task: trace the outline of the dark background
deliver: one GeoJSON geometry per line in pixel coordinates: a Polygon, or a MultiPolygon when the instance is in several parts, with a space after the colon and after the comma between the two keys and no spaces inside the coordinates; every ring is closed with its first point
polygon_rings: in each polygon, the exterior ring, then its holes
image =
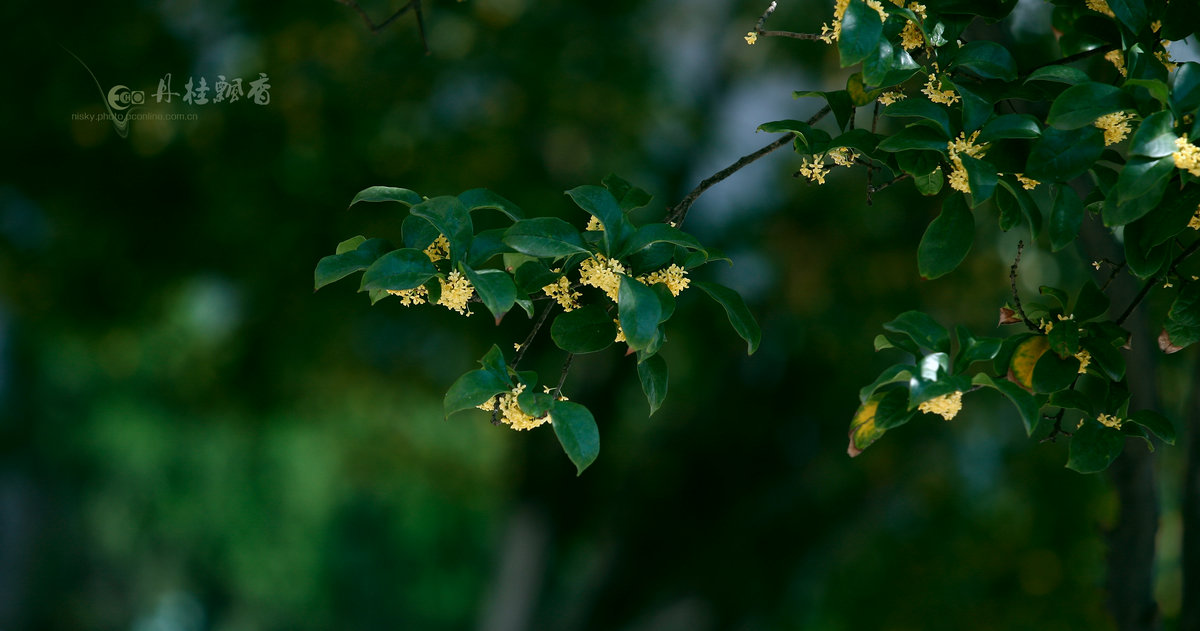
{"type": "MultiPolygon", "coordinates": [[[[487,186],[532,214],[585,221],[561,191],[617,173],[656,195],[644,218],[656,218],[704,177],[773,139],[754,128],[767,120],[808,117],[820,103],[790,98],[792,89],[838,89],[845,77],[830,46],[794,40],[742,40],[764,7],[757,3],[683,0],[582,2],[514,0],[427,1],[428,57],[410,14],[374,35],[350,8],[329,1],[280,4],[182,0],[6,7],[4,168],[0,175],[0,628],[182,630],[320,629],[641,630],[1110,628],[1103,610],[1104,534],[1117,507],[1105,479],[1064,470],[1067,445],[1028,441],[1013,410],[994,394],[972,394],[954,422],[925,415],[850,461],[845,431],[861,387],[895,357],[876,356],[870,343],[882,323],[914,307],[992,336],[1018,234],[999,234],[987,208],[969,263],[947,279],[921,282],[914,249],[936,208],[906,185],[888,188],[867,207],[865,171],[837,169],[823,187],[792,178],[800,157],[782,150],[712,189],[692,210],[687,227],[736,261],[697,272],[740,289],[764,328],[763,348],[750,358],[714,304],[685,291],[669,330],[670,395],[651,418],[630,359],[616,350],[579,358],[564,391],[595,411],[602,437],[601,458],[579,479],[548,428],[520,434],[491,426],[482,412],[441,420],[441,393],[496,341],[503,349],[524,337],[530,322],[516,311],[496,330],[486,315],[463,319],[442,309],[370,302],[347,281],[312,294],[314,263],[350,235],[399,237],[400,205],[345,206],[359,189],[380,183],[434,196],[487,186]],[[269,74],[271,103],[153,104],[156,83],[168,72],[178,93],[189,76],[254,78],[269,74]],[[104,88],[123,83],[151,98],[143,113],[197,113],[197,120],[136,120],[127,139],[106,123],[71,119],[105,111],[88,71],[64,49],[80,56],[104,88]]],[[[1165,487],[1157,593],[1168,623],[1180,610],[1179,519],[1172,492],[1180,455],[1168,447],[1157,454],[1165,487]]],[[[813,32],[832,11],[823,2],[783,2],[770,27],[813,32]]],[[[1034,10],[1009,37],[1028,55],[1054,56],[1044,14],[1034,10]]],[[[1026,250],[1022,288],[1074,278],[1037,247],[1026,250]]],[[[1170,413],[1191,372],[1185,357],[1171,356],[1159,377],[1170,413]]],[[[544,343],[527,359],[549,376],[562,359],[544,343]]],[[[397,3],[366,2],[364,10],[381,21],[397,3]]]]}

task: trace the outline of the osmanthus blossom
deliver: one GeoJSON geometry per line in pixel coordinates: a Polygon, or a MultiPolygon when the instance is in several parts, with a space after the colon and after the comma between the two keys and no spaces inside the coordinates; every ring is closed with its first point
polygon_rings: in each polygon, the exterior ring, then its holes
{"type": "Polygon", "coordinates": [[[941,416],[947,421],[952,420],[962,408],[962,398],[963,392],[959,391],[937,397],[921,403],[918,406],[918,410],[927,414],[936,414],[941,416]]]}

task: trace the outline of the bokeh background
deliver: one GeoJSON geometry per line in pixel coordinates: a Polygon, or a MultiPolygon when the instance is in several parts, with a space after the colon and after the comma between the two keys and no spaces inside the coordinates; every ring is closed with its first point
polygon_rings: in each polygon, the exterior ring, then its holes
{"type": "MultiPolygon", "coordinates": [[[[119,2],[4,6],[7,96],[0,189],[0,629],[181,631],[331,629],[761,630],[1111,628],[1103,610],[1104,540],[1117,510],[1107,480],[1064,470],[1067,445],[1031,442],[1003,399],[977,393],[951,424],[928,416],[892,433],[857,459],[846,458],[846,429],[861,387],[894,358],[876,356],[870,342],[884,321],[914,307],[994,336],[1017,238],[983,219],[970,263],[947,279],[921,282],[914,248],[936,208],[905,185],[879,192],[868,207],[864,171],[840,169],[822,187],[792,178],[800,157],[781,150],[709,191],[693,209],[687,227],[737,262],[697,273],[739,288],[764,327],[763,348],[750,358],[715,304],[685,291],[669,333],[670,395],[651,418],[631,360],[616,350],[579,358],[564,390],[594,410],[603,436],[600,459],[578,479],[548,428],[522,434],[492,426],[482,412],[441,419],[441,393],[495,341],[505,348],[529,330],[524,313],[512,312],[502,324],[383,301],[374,307],[349,281],[312,293],[312,267],[340,241],[357,234],[398,238],[402,207],[380,203],[345,210],[356,191],[379,183],[433,196],[486,186],[536,214],[586,221],[561,192],[616,172],[656,195],[643,217],[657,217],[700,180],[773,138],[754,130],[763,121],[810,116],[821,103],[791,97],[792,90],[841,88],[846,78],[829,46],[795,40],[742,40],[767,3],[717,0],[426,1],[427,57],[410,14],[374,35],[352,9],[334,2],[119,2]],[[123,83],[150,96],[167,72],[177,93],[189,77],[269,77],[271,103],[149,104],[143,112],[196,114],[196,120],[135,120],[126,139],[108,123],[72,119],[105,111],[90,74],[105,88],[123,83]]],[[[1157,594],[1169,624],[1180,608],[1177,449],[1157,453],[1164,493],[1157,594]]],[[[1033,61],[1055,57],[1044,7],[1024,2],[1018,18],[992,30],[1033,61]]],[[[771,28],[815,32],[832,10],[824,2],[789,0],[772,16],[771,28]]],[[[1043,282],[1077,282],[1047,254],[1030,247],[1020,282],[1031,296],[1043,282]]],[[[1192,360],[1174,355],[1159,368],[1165,406],[1176,413],[1192,360]]],[[[530,364],[556,376],[561,357],[542,344],[530,364]]],[[[400,3],[369,0],[363,9],[380,21],[400,3]]]]}

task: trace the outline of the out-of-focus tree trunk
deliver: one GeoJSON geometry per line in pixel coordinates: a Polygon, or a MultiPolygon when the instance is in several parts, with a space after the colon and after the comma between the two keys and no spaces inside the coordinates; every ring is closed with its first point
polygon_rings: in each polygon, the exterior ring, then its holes
{"type": "Polygon", "coordinates": [[[1110,467],[1110,476],[1117,494],[1120,512],[1117,523],[1108,536],[1107,605],[1120,631],[1149,631],[1161,628],[1161,621],[1153,593],[1154,577],[1155,543],[1159,514],[1152,455],[1141,441],[1130,440],[1124,452],[1110,467]]]}
{"type": "MultiPolygon", "coordinates": [[[[1190,417],[1183,420],[1183,435],[1186,447],[1182,506],[1183,540],[1181,560],[1183,573],[1183,592],[1180,631],[1200,631],[1200,421],[1200,387],[1194,386],[1188,412],[1190,417]]],[[[1198,365],[1193,380],[1200,374],[1200,365],[1198,365]]]]}

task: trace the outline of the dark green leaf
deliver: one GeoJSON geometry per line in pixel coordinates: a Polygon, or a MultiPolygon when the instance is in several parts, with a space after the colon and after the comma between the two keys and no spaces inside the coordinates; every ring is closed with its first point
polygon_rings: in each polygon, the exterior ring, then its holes
{"type": "Polygon", "coordinates": [[[668,367],[665,360],[659,355],[654,355],[640,362],[637,367],[640,382],[649,405],[651,416],[655,413],[665,399],[668,388],[668,367]]]}
{"type": "Polygon", "coordinates": [[[914,183],[918,191],[922,194],[928,196],[933,196],[940,192],[944,184],[944,177],[943,173],[940,169],[936,169],[928,174],[920,175],[913,175],[914,183]]]}
{"type": "Polygon", "coordinates": [[[1081,227],[1084,214],[1084,206],[1075,191],[1069,186],[1065,184],[1055,188],[1048,230],[1053,251],[1060,251],[1075,240],[1081,227]]]}
{"type": "Polygon", "coordinates": [[[980,128],[994,113],[993,101],[987,98],[979,92],[976,85],[962,81],[944,79],[952,85],[962,98],[962,127],[964,132],[970,133],[980,128]]]}
{"type": "Polygon", "coordinates": [[[411,207],[422,202],[422,197],[418,194],[408,189],[382,186],[373,186],[361,191],[354,197],[349,206],[361,201],[374,202],[395,201],[411,207]]]}
{"type": "Polygon", "coordinates": [[[658,330],[658,325],[661,319],[661,304],[655,292],[645,285],[622,273],[620,277],[620,286],[618,296],[618,312],[621,328],[626,338],[628,346],[635,350],[645,349],[653,342],[658,330]]]}
{"type": "Polygon", "coordinates": [[[433,243],[441,233],[426,219],[410,214],[403,219],[401,226],[404,247],[423,250],[433,243]]]}
{"type": "Polygon", "coordinates": [[[617,201],[619,206],[624,213],[645,206],[651,201],[652,197],[648,192],[632,184],[626,180],[614,174],[609,174],[602,180],[602,184],[608,189],[617,201]]]}
{"type": "Polygon", "coordinates": [[[557,401],[551,414],[551,420],[557,437],[565,452],[577,469],[577,475],[581,473],[598,457],[599,447],[598,429],[593,416],[585,406],[569,401],[557,401]]]}
{"type": "Polygon", "coordinates": [[[876,408],[874,421],[877,429],[885,431],[905,424],[915,417],[917,412],[908,407],[909,399],[908,392],[902,388],[897,388],[886,391],[878,401],[878,407],[876,408]]]}
{"type": "Polygon", "coordinates": [[[497,324],[507,312],[511,309],[517,298],[517,290],[511,276],[502,270],[489,269],[475,270],[463,264],[459,264],[459,269],[467,278],[474,287],[476,292],[485,306],[493,315],[497,324]]]}
{"type": "Polygon", "coordinates": [[[1051,394],[1049,398],[1048,405],[1064,409],[1072,409],[1079,410],[1090,416],[1094,416],[1095,412],[1093,402],[1090,397],[1079,391],[1071,389],[1057,391],[1051,394]]]}
{"type": "Polygon", "coordinates": [[[553,395],[546,393],[526,390],[520,393],[517,397],[517,403],[521,411],[535,418],[540,418],[551,412],[554,408],[556,404],[556,400],[553,395]]]}
{"type": "Polygon", "coordinates": [[[1094,82],[1087,82],[1065,89],[1052,103],[1047,119],[1048,124],[1060,129],[1075,129],[1092,125],[1097,118],[1106,114],[1133,108],[1134,104],[1127,94],[1117,87],[1109,84],[1094,82]]]}
{"type": "Polygon", "coordinates": [[[1180,65],[1175,78],[1174,88],[1172,94],[1172,102],[1177,111],[1183,112],[1191,111],[1200,106],[1200,63],[1192,61],[1180,65]]]}
{"type": "Polygon", "coordinates": [[[612,318],[603,308],[596,305],[586,305],[569,312],[565,312],[557,316],[551,326],[551,338],[559,348],[572,353],[583,354],[602,350],[613,344],[617,332],[612,318]]]}
{"type": "Polygon", "coordinates": [[[942,212],[927,228],[920,242],[917,254],[919,271],[923,278],[932,279],[940,277],[954,270],[964,260],[972,245],[974,238],[974,217],[963,201],[961,196],[953,195],[943,201],[942,212]]]}
{"type": "Polygon", "coordinates": [[[369,266],[364,273],[360,290],[404,290],[413,289],[422,285],[437,274],[437,270],[426,254],[420,250],[404,248],[392,251],[382,256],[369,266]]]}
{"type": "Polygon", "coordinates": [[[976,207],[991,198],[999,181],[999,177],[996,167],[988,161],[975,158],[961,153],[959,157],[968,176],[968,182],[971,193],[972,207],[976,207]]]}
{"type": "Polygon", "coordinates": [[[1025,79],[1025,83],[1033,81],[1043,81],[1061,83],[1072,85],[1090,81],[1089,76],[1083,71],[1070,66],[1060,65],[1052,65],[1035,70],[1025,79]]]}
{"type": "Polygon", "coordinates": [[[1130,148],[1129,155],[1148,158],[1161,158],[1170,155],[1177,150],[1175,143],[1176,135],[1173,129],[1175,120],[1170,111],[1160,111],[1149,116],[1143,121],[1134,135],[1130,148]]]}
{"type": "Polygon", "coordinates": [[[695,237],[669,225],[662,223],[652,223],[641,226],[628,240],[622,251],[618,254],[618,258],[623,258],[627,255],[638,251],[654,243],[670,243],[692,249],[699,250],[704,249],[695,237]]]}
{"type": "Polygon", "coordinates": [[[1064,359],[1052,352],[1047,352],[1042,354],[1035,365],[1032,377],[1032,386],[1035,393],[1051,393],[1069,387],[1078,376],[1079,360],[1072,356],[1064,359]]]}
{"type": "Polygon", "coordinates": [[[1040,137],[1041,129],[1037,119],[1027,114],[1005,114],[993,118],[985,124],[977,141],[981,143],[1005,139],[1035,139],[1040,137]]]}
{"type": "Polygon", "coordinates": [[[885,330],[905,335],[921,347],[943,353],[950,353],[950,339],[949,332],[928,315],[919,311],[908,311],[901,314],[891,321],[882,325],[885,330]]]}
{"type": "Polygon", "coordinates": [[[518,221],[506,231],[502,241],[519,252],[538,257],[555,258],[578,253],[590,253],[584,246],[581,235],[575,227],[563,220],[555,217],[544,217],[518,221]]]}
{"type": "Polygon", "coordinates": [[[936,151],[943,156],[947,156],[949,138],[938,130],[923,124],[913,124],[888,137],[884,138],[878,145],[879,151],[896,152],[911,150],[921,150],[936,151]]]}
{"type": "Polygon", "coordinates": [[[881,110],[881,114],[891,117],[915,117],[931,123],[942,133],[944,138],[948,138],[952,133],[947,107],[936,104],[924,98],[913,98],[899,101],[887,106],[881,110]]]}
{"type": "Polygon", "coordinates": [[[1147,10],[1143,0],[1107,0],[1107,4],[1117,19],[1134,33],[1138,33],[1145,25],[1147,21],[1147,10]]]}
{"type": "Polygon", "coordinates": [[[411,213],[415,216],[424,218],[446,237],[450,245],[450,260],[455,263],[466,260],[474,232],[472,221],[468,211],[456,197],[442,196],[426,200],[411,207],[411,213]]]}
{"type": "Polygon", "coordinates": [[[486,370],[497,376],[502,381],[507,382],[509,379],[508,367],[502,351],[494,344],[480,361],[481,366],[486,370]]]}
{"type": "Polygon", "coordinates": [[[992,360],[1000,350],[1002,345],[1002,339],[989,337],[975,338],[963,325],[958,325],[955,330],[959,345],[959,349],[954,361],[955,372],[962,373],[972,364],[976,362],[992,360]]]}
{"type": "Polygon", "coordinates": [[[597,218],[604,227],[602,239],[604,254],[614,256],[633,232],[633,227],[612,194],[604,187],[592,185],[583,185],[565,192],[578,206],[597,218]]]}
{"type": "Polygon", "coordinates": [[[972,383],[996,389],[1014,404],[1023,423],[1027,434],[1031,436],[1036,430],[1040,420],[1040,406],[1034,396],[1017,385],[1007,380],[995,380],[985,373],[979,373],[972,378],[972,383]]]}
{"type": "Polygon", "coordinates": [[[1106,226],[1116,226],[1128,224],[1139,219],[1158,207],[1170,179],[1176,170],[1173,157],[1168,156],[1160,159],[1132,158],[1123,168],[1116,185],[1103,206],[1103,219],[1106,226]]]}
{"type": "Polygon", "coordinates": [[[524,218],[523,211],[511,201],[485,188],[475,188],[462,193],[457,197],[461,203],[469,212],[479,209],[492,209],[500,211],[515,222],[524,218]]]}
{"type": "Polygon", "coordinates": [[[1077,297],[1073,313],[1078,322],[1086,322],[1093,319],[1100,318],[1106,315],[1110,302],[1108,296],[1104,294],[1094,282],[1090,280],[1085,281],[1077,297]]]}
{"type": "Polygon", "coordinates": [[[740,295],[735,291],[719,284],[700,281],[693,281],[690,286],[701,289],[724,309],[731,324],[737,334],[746,341],[748,354],[753,354],[761,342],[761,330],[740,295]]]}
{"type": "Polygon", "coordinates": [[[471,242],[467,262],[471,267],[482,267],[498,254],[512,253],[512,249],[502,241],[506,231],[505,229],[490,229],[477,232],[471,242]]]}
{"type": "Polygon", "coordinates": [[[1152,432],[1162,440],[1168,444],[1174,445],[1176,441],[1176,432],[1173,424],[1165,417],[1158,413],[1151,410],[1140,410],[1130,414],[1126,421],[1135,423],[1144,427],[1152,432]]]}
{"type": "Polygon", "coordinates": [[[894,46],[885,38],[881,38],[877,49],[863,63],[863,81],[868,85],[880,88],[885,88],[902,83],[912,77],[920,68],[911,55],[900,46],[894,46]]]}
{"type": "Polygon", "coordinates": [[[556,283],[561,274],[555,273],[539,261],[534,260],[524,263],[516,270],[515,279],[519,290],[528,294],[540,293],[544,287],[556,283]]]}
{"type": "Polygon", "coordinates": [[[883,24],[878,13],[863,0],[850,0],[842,17],[841,33],[838,40],[838,48],[842,67],[858,64],[871,56],[879,45],[883,30],[883,24]]]}
{"type": "Polygon", "coordinates": [[[444,398],[444,416],[448,417],[458,411],[474,408],[491,400],[495,395],[509,392],[510,388],[509,384],[488,370],[473,370],[461,376],[450,388],[444,398]]]}
{"type": "Polygon", "coordinates": [[[1079,329],[1073,320],[1057,321],[1047,336],[1051,350],[1063,358],[1074,355],[1079,352],[1079,329]]]}
{"type": "Polygon", "coordinates": [[[1014,81],[1017,77],[1016,63],[1011,54],[1005,47],[992,41],[982,40],[977,40],[968,43],[961,47],[951,67],[965,68],[982,78],[989,79],[997,79],[1005,81],[1014,81]]]}
{"type": "Polygon", "coordinates": [[[1035,142],[1030,152],[1025,171],[1026,175],[1041,181],[1065,182],[1081,175],[1088,171],[1104,152],[1103,131],[1091,125],[1072,130],[1064,130],[1053,128],[1045,129],[1041,138],[1035,142]]]}
{"type": "Polygon", "coordinates": [[[1063,290],[1050,286],[1039,286],[1039,293],[1054,298],[1064,312],[1066,311],[1069,305],[1069,295],[1063,290]]]}
{"type": "Polygon", "coordinates": [[[1120,454],[1124,447],[1125,437],[1121,432],[1104,426],[1095,420],[1085,420],[1083,426],[1074,432],[1071,440],[1067,468],[1082,473],[1093,473],[1105,470],[1120,454]]]}
{"type": "Polygon", "coordinates": [[[901,364],[897,364],[887,368],[870,384],[860,389],[860,403],[864,403],[875,394],[877,390],[886,385],[898,383],[902,383],[907,384],[917,371],[916,367],[911,365],[901,364]]]}
{"type": "Polygon", "coordinates": [[[337,249],[337,254],[324,257],[318,262],[314,274],[314,291],[326,285],[341,279],[355,272],[365,270],[389,249],[389,245],[384,239],[373,239],[367,240],[361,236],[342,242],[337,249]],[[347,249],[351,244],[355,246],[351,249],[347,249]]]}

